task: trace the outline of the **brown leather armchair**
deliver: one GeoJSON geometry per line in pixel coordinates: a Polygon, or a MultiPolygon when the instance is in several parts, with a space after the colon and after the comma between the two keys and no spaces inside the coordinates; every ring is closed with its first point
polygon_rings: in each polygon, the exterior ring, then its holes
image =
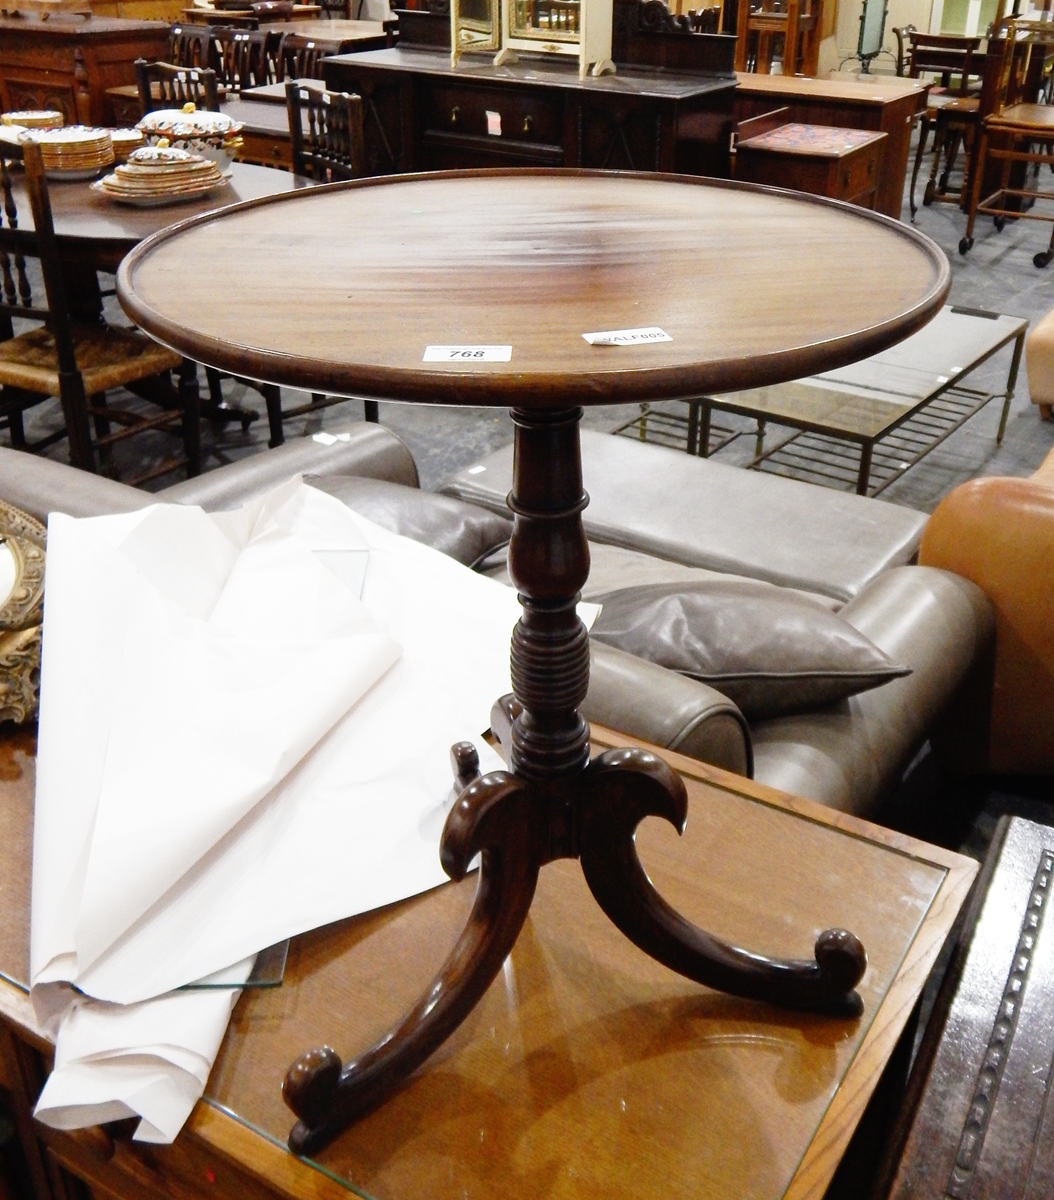
{"type": "Polygon", "coordinates": [[[919,563],[951,570],[979,585],[993,604],[996,615],[996,647],[990,715],[982,746],[984,761],[975,765],[994,772],[1048,773],[1054,771],[1054,507],[1054,451],[1030,478],[979,478],[957,487],[937,508],[923,533],[919,563]]]}

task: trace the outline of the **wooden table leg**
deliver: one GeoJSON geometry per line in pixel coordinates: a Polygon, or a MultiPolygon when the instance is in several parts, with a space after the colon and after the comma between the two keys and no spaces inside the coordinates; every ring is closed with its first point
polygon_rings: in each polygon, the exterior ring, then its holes
{"type": "Polygon", "coordinates": [[[455,777],[467,785],[450,812],[441,840],[441,862],[452,879],[462,879],[476,854],[482,856],[476,898],[467,925],[453,951],[411,1012],[372,1047],[345,1067],[336,1051],[326,1046],[309,1051],[290,1067],[283,1088],[284,1099],[299,1118],[290,1135],[291,1150],[314,1154],[354,1120],[379,1104],[457,1028],[482,996],[512,948],[530,908],[540,866],[559,857],[579,858],[588,886],[602,909],[622,932],[649,955],[696,982],[736,995],[855,1019],[863,1010],[855,987],[867,966],[864,948],[852,933],[831,928],[820,934],[810,960],[772,960],[726,944],[685,921],[655,890],[636,855],[635,829],[647,815],[664,817],[682,832],[687,819],[687,795],[682,781],[664,761],[643,749],[610,750],[590,761],[589,728],[579,711],[589,684],[589,638],[576,609],[589,569],[589,552],[581,515],[589,499],[583,489],[579,435],[580,409],[515,411],[514,481],[509,503],[515,518],[507,565],[524,610],[511,638],[512,699],[500,708],[502,745],[511,770],[476,777],[471,748],[454,747],[455,777]]]}

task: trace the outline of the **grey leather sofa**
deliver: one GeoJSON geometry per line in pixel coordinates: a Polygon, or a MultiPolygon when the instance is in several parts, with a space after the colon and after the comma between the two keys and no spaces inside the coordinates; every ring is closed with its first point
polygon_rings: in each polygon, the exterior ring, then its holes
{"type": "MultiPolygon", "coordinates": [[[[751,729],[737,707],[713,688],[602,644],[594,644],[591,684],[584,711],[595,722],[846,811],[867,815],[896,784],[932,729],[948,712],[957,713],[977,673],[984,670],[993,637],[992,609],[979,589],[951,573],[910,566],[926,517],[905,509],[733,468],[605,435],[583,435],[584,473],[593,501],[585,516],[594,562],[586,596],[635,583],[704,578],[717,572],[767,580],[808,592],[845,618],[891,657],[914,668],[911,675],[818,712],[757,722],[751,729]]],[[[383,426],[350,426],[347,439],[326,445],[305,438],[151,494],[25,454],[0,448],[0,497],[42,518],[57,508],[78,517],[133,510],[158,500],[229,509],[298,472],[326,476],[363,476],[417,487],[417,471],[408,449],[383,426]]],[[[450,481],[443,491],[501,512],[511,479],[511,452],[503,451],[450,481]]],[[[500,556],[483,569],[508,581],[500,556]]]]}

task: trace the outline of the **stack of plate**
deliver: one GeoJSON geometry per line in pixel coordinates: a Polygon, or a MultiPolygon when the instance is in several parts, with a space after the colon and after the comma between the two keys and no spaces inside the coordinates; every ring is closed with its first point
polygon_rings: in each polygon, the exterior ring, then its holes
{"type": "Polygon", "coordinates": [[[5,125],[12,125],[24,128],[58,128],[64,125],[64,118],[62,113],[54,110],[24,110],[4,113],[0,117],[0,121],[5,125]]]}
{"type": "Polygon", "coordinates": [[[176,148],[149,146],[132,152],[127,162],[116,167],[115,171],[91,186],[113,200],[142,207],[169,204],[202,197],[228,182],[215,161],[176,148]]]}
{"type": "Polygon", "coordinates": [[[48,176],[59,179],[86,179],[98,174],[100,169],[114,162],[114,151],[109,130],[82,126],[69,126],[55,129],[35,129],[22,135],[23,139],[31,139],[41,145],[45,170],[48,176]]]}
{"type": "Polygon", "coordinates": [[[132,128],[130,129],[116,129],[111,131],[111,139],[117,163],[125,163],[133,151],[145,145],[145,135],[138,129],[132,128]]]}

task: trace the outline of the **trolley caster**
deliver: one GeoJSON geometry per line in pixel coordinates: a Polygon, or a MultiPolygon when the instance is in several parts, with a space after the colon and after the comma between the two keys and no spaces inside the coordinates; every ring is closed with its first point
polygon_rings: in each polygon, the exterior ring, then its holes
{"type": "Polygon", "coordinates": [[[996,230],[1002,232],[1006,224],[1006,219],[1001,216],[993,217],[993,223],[996,230]]]}
{"type": "Polygon", "coordinates": [[[964,237],[960,240],[958,248],[961,255],[966,255],[972,247],[974,243],[974,239],[971,237],[964,237]]]}
{"type": "Polygon", "coordinates": [[[1048,250],[1036,254],[1033,259],[1034,266],[1041,269],[1047,267],[1054,258],[1054,250],[1048,250]]]}

